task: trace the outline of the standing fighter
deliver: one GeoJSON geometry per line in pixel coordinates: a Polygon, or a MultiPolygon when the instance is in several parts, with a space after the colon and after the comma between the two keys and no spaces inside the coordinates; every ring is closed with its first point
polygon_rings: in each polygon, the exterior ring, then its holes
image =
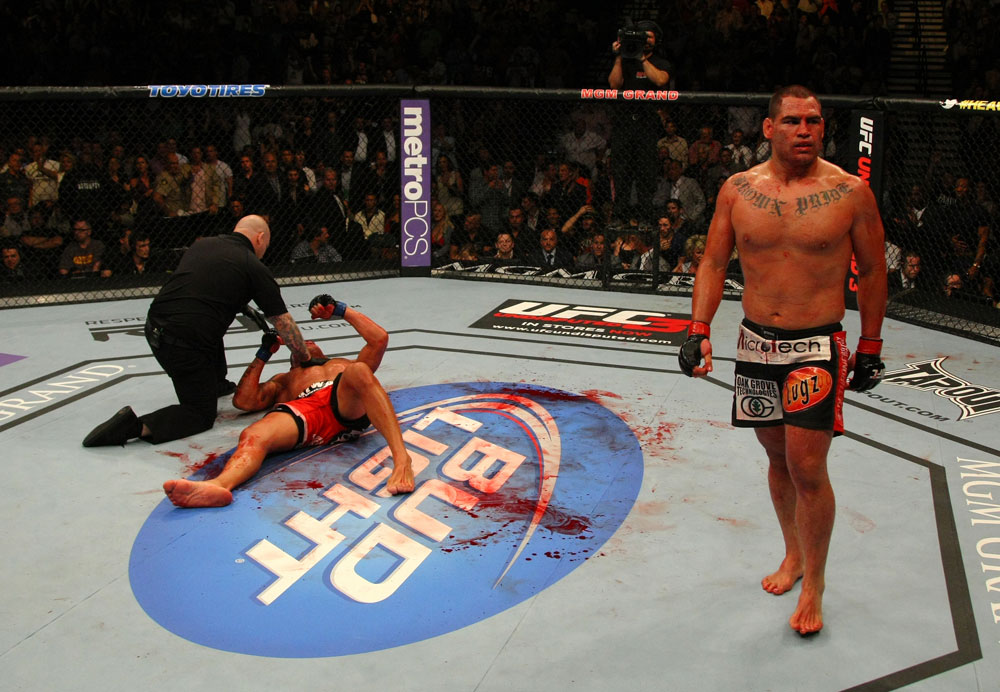
{"type": "Polygon", "coordinates": [[[827,456],[832,436],[843,432],[842,409],[844,386],[861,392],[877,385],[883,372],[880,334],[887,298],[883,229],[874,196],[863,181],[819,157],[825,132],[820,103],[811,90],[791,85],[773,94],[762,130],[773,149],[771,160],[729,178],[720,191],[703,261],[697,271],[693,295],[691,328],[679,354],[680,367],[688,376],[702,377],[713,370],[709,325],[721,301],[726,268],[735,243],[745,279],[742,301],[745,314],[738,337],[733,425],[753,428],[769,459],[768,484],[785,543],[785,556],[777,571],[761,580],[764,589],[773,594],[785,593],[802,577],[802,591],[789,624],[802,635],[821,630],[826,558],[835,515],[835,499],[827,471],[827,456]],[[845,312],[844,283],[853,254],[857,262],[861,336],[855,355],[850,355],[840,323],[845,312]]]}
{"type": "Polygon", "coordinates": [[[259,350],[242,377],[233,398],[235,407],[248,411],[272,410],[241,433],[238,445],[218,476],[208,481],[170,480],[163,487],[170,500],[179,507],[216,507],[230,504],[233,499],[231,490],[256,474],[267,455],[300,447],[322,445],[356,435],[371,423],[386,439],[393,459],[393,469],[385,487],[392,494],[413,492],[415,480],[396,415],[388,395],[374,375],[382,360],[388,341],[385,330],[365,315],[324,294],[311,301],[310,310],[314,317],[343,317],[367,342],[354,360],[339,358],[326,360],[315,344],[308,342],[313,359],[298,367],[293,353],[293,368],[261,384],[260,379],[265,363],[279,347],[279,335],[266,331],[259,350]]]}
{"type": "Polygon", "coordinates": [[[222,338],[238,311],[252,299],[264,312],[286,344],[303,362],[310,357],[298,326],[288,313],[274,277],[260,261],[270,244],[270,229],[263,217],[252,215],[238,220],[233,233],[199,239],[185,253],[178,266],[151,304],[145,326],[146,339],[155,358],[172,381],[179,403],[139,417],[127,406],[89,433],[83,441],[85,447],[124,445],[128,440],[139,437],[155,444],[186,437],[211,428],[217,415],[217,397],[232,392],[235,386],[225,379],[227,368],[222,338]]]}

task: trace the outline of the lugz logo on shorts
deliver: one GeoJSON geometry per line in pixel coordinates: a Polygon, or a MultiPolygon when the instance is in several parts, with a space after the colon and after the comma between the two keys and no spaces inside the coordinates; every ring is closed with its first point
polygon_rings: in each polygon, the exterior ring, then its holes
{"type": "MultiPolygon", "coordinates": [[[[390,496],[384,487],[391,468],[383,437],[369,431],[353,443],[303,449],[269,458],[258,476],[234,492],[234,504],[218,509],[177,509],[163,499],[138,534],[130,557],[129,578],[138,603],[155,621],[177,635],[206,646],[253,655],[296,658],[346,655],[381,650],[448,633],[492,616],[534,596],[586,562],[619,527],[633,505],[642,483],[643,454],[635,435],[617,415],[585,396],[539,386],[515,383],[475,382],[420,387],[391,392],[417,482],[413,494],[390,496]]],[[[218,471],[214,466],[198,473],[203,479],[218,471]]]]}
{"type": "Polygon", "coordinates": [[[833,380],[829,372],[819,367],[803,367],[791,372],[786,378],[783,389],[784,409],[787,413],[798,412],[817,404],[826,398],[833,390],[833,380]]]}
{"type": "Polygon", "coordinates": [[[771,364],[791,364],[811,361],[831,359],[830,337],[815,337],[791,340],[764,339],[741,324],[737,343],[738,352],[737,359],[743,362],[771,364]]]}
{"type": "Polygon", "coordinates": [[[962,413],[957,420],[962,420],[1000,411],[1000,390],[993,388],[973,384],[946,371],[941,365],[946,357],[906,364],[904,368],[885,373],[882,380],[884,384],[900,386],[930,392],[949,400],[961,409],[962,413]]]}
{"type": "Polygon", "coordinates": [[[782,419],[782,413],[779,403],[779,395],[777,385],[774,381],[756,379],[737,375],[735,389],[737,412],[737,419],[744,420],[765,421],[782,419]]]}

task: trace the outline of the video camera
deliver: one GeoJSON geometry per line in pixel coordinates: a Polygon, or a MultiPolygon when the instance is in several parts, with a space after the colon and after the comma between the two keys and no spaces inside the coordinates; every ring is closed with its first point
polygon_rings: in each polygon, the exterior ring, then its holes
{"type": "Polygon", "coordinates": [[[633,25],[632,19],[626,19],[625,26],[618,31],[618,40],[620,44],[620,55],[626,59],[641,59],[646,52],[648,40],[647,31],[653,31],[654,35],[659,38],[659,27],[652,21],[643,21],[633,25]]]}

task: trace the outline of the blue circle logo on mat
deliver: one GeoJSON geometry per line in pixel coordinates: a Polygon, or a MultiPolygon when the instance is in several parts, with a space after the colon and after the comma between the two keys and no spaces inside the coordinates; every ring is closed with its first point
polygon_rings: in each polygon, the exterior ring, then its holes
{"type": "MultiPolygon", "coordinates": [[[[384,439],[371,428],[356,441],[289,452],[269,458],[255,478],[234,492],[234,503],[219,509],[175,509],[165,498],[142,526],[131,553],[129,571],[132,590],[144,610],[163,627],[191,641],[221,650],[275,657],[324,657],[369,652],[411,643],[450,632],[504,611],[555,583],[592,556],[619,527],[635,502],[642,480],[642,453],[636,436],[618,416],[585,396],[527,384],[479,382],[424,386],[391,393],[418,483],[412,495],[389,496],[383,488],[392,464],[384,439]]],[[[197,477],[212,477],[226,458],[220,456],[213,467],[200,470],[197,477]]]]}

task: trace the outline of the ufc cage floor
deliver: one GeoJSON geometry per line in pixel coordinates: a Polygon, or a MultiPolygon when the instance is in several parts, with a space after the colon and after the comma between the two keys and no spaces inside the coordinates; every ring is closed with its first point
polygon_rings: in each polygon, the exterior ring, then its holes
{"type": "MultiPolygon", "coordinates": [[[[141,336],[148,299],[7,310],[1,358],[0,441],[4,449],[3,578],[0,690],[383,688],[393,690],[998,690],[1000,671],[1000,373],[994,346],[890,320],[884,330],[887,377],[877,389],[845,398],[846,434],[834,440],[828,462],[838,506],[827,571],[823,631],[803,638],[787,626],[800,590],[773,597],[759,583],[782,560],[782,542],[767,490],[766,461],[752,431],[730,425],[739,303],[725,300],[713,325],[716,370],[708,379],[690,380],[679,371],[675,354],[690,310],[688,298],[603,293],[553,286],[400,278],[282,289],[292,313],[328,355],[354,356],[364,342],[343,320],[307,321],[306,305],[314,293],[327,290],[385,326],[391,341],[377,376],[389,391],[417,472],[417,492],[392,498],[383,491],[385,442],[370,431],[356,441],[277,454],[225,509],[176,509],[160,489],[168,478],[212,476],[233,450],[241,430],[262,414],[241,414],[223,399],[214,429],[173,443],[85,449],[80,442],[90,429],[126,404],[141,414],[173,402],[173,391],[141,336]]],[[[230,378],[237,381],[260,343],[253,325],[237,320],[225,338],[230,378]]],[[[849,312],[844,323],[851,344],[858,335],[857,313],[849,312]]],[[[276,356],[264,374],[288,367],[276,356]]]]}

